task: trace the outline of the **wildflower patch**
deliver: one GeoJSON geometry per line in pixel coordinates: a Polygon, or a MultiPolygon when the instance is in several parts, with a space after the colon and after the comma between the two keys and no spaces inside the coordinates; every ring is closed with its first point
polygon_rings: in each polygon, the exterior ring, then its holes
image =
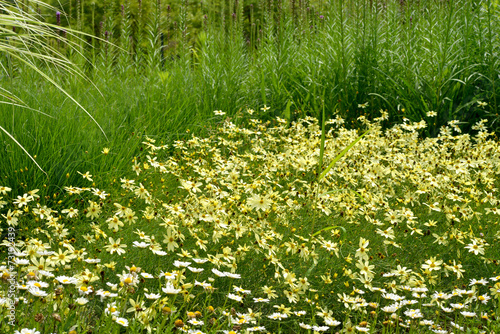
{"type": "Polygon", "coordinates": [[[325,134],[324,165],[318,169],[321,129],[316,119],[306,118],[289,125],[251,120],[249,127],[241,127],[226,119],[215,133],[205,138],[194,137],[168,145],[158,145],[155,139],[145,138],[143,154],[130,163],[135,179],[120,178],[119,187],[98,183],[89,170],[82,174],[82,185],[66,187],[59,204],[49,208],[33,189],[22,196],[10,197],[10,187],[0,186],[0,209],[4,250],[12,249],[12,267],[5,256],[1,268],[1,331],[10,330],[11,310],[15,310],[15,329],[20,333],[45,333],[56,329],[58,333],[107,332],[126,327],[129,332],[245,333],[250,332],[400,332],[402,326],[414,331],[446,333],[467,328],[498,329],[500,289],[499,254],[498,198],[500,149],[482,121],[475,125],[475,135],[462,134],[455,122],[441,129],[439,137],[421,139],[418,132],[427,124],[406,121],[384,131],[378,121],[360,120],[371,130],[361,139],[357,131],[345,129],[338,117],[325,134]],[[318,180],[318,175],[342,150],[359,141],[318,180]],[[8,294],[11,276],[16,278],[17,292],[8,294]],[[16,236],[13,243],[8,232],[16,236]]]}

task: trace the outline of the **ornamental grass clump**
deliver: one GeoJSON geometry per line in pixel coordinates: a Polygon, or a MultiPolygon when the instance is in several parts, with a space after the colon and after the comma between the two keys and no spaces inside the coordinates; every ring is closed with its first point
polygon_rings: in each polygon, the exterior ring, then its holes
{"type": "Polygon", "coordinates": [[[419,135],[428,123],[405,121],[383,131],[380,124],[387,114],[370,121],[362,116],[359,120],[369,131],[361,138],[356,130],[346,130],[340,117],[325,122],[324,141],[317,118],[304,118],[290,124],[279,118],[264,122],[251,116],[258,114],[251,110],[240,116],[248,119],[248,126],[237,125],[217,110],[221,125],[204,138],[195,136],[166,145],[158,138],[145,137],[142,152],[129,164],[135,178],[117,177],[116,183],[102,184],[92,171],[80,171],[80,182],[49,198],[40,198],[36,189],[14,197],[9,186],[0,186],[0,211],[2,222],[2,246],[10,252],[0,267],[2,331],[76,333],[92,332],[171,333],[327,332],[448,333],[471,329],[486,333],[499,331],[500,274],[498,270],[500,229],[498,225],[499,143],[491,137],[484,120],[477,123],[472,134],[461,134],[460,123],[452,122],[441,128],[438,137],[422,139],[419,135]],[[14,328],[9,325],[11,308],[15,310],[14,328]],[[317,167],[321,150],[326,167],[317,167]],[[356,141],[341,159],[337,155],[356,141]],[[15,281],[15,295],[7,292],[15,281]]]}

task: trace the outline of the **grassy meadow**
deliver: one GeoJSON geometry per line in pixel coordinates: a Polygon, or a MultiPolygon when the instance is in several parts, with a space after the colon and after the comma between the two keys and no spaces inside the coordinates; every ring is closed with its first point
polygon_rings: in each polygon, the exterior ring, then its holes
{"type": "MultiPolygon", "coordinates": [[[[42,37],[51,53],[77,66],[82,72],[70,72],[39,59],[22,62],[2,50],[0,125],[0,223],[0,333],[359,333],[500,333],[500,240],[498,109],[500,9],[496,1],[384,1],[378,0],[205,2],[131,1],[92,3],[73,1],[56,4],[59,14],[24,1],[15,10],[29,12],[47,23],[57,37],[42,37]],[[36,66],[55,82],[49,82],[30,65],[36,66]],[[40,170],[7,132],[36,160],[40,170]],[[17,99],[5,98],[4,91],[12,92],[17,99]],[[74,27],[85,35],[71,34],[74,27]]],[[[2,25],[1,46],[14,43],[23,30],[2,25]]]]}

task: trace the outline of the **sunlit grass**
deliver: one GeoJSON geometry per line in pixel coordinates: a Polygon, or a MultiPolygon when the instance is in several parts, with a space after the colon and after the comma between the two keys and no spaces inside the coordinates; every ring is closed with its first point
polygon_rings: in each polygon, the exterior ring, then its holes
{"type": "MultiPolygon", "coordinates": [[[[3,246],[8,249],[7,231],[15,231],[14,257],[17,263],[13,272],[2,263],[2,331],[9,331],[7,294],[11,277],[16,277],[15,330],[35,329],[41,333],[121,332],[126,328],[130,333],[182,331],[192,333],[300,332],[449,333],[467,330],[486,333],[498,331],[500,287],[498,205],[499,144],[488,131],[487,122],[477,123],[472,134],[463,134],[457,121],[441,129],[438,137],[422,139],[419,135],[428,124],[407,121],[383,131],[380,125],[386,114],[370,122],[365,117],[358,120],[370,131],[318,183],[317,168],[322,130],[315,118],[302,119],[289,125],[282,118],[262,122],[266,108],[241,112],[249,127],[237,126],[220,111],[215,112],[221,126],[202,137],[191,136],[168,145],[144,136],[141,150],[128,167],[135,177],[118,177],[114,183],[90,170],[78,171],[82,186],[69,186],[51,198],[51,209],[36,189],[21,196],[11,196],[11,184],[0,187],[3,246]],[[310,237],[315,233],[331,225],[340,226],[310,237]]],[[[341,117],[326,123],[324,166],[360,135],[357,131],[345,129],[341,117]]],[[[108,159],[117,147],[102,147],[99,159],[108,159]]]]}

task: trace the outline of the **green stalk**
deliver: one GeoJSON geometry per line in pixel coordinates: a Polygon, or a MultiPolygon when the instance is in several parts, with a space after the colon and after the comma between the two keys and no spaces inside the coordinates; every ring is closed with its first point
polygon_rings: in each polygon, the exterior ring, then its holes
{"type": "Polygon", "coordinates": [[[497,74],[496,76],[497,69],[496,71],[493,65],[494,59],[498,58],[493,56],[493,40],[492,31],[491,6],[492,8],[491,0],[488,0],[488,5],[487,3],[488,9],[487,13],[488,19],[488,41],[489,53],[490,59],[488,63],[489,67],[489,73],[491,76],[492,91],[492,95],[494,103],[494,114],[497,114],[497,103],[496,84],[495,86],[497,74]]]}
{"type": "MultiPolygon", "coordinates": [[[[358,142],[370,131],[370,129],[366,131],[348,146],[338,154],[325,170],[319,175],[316,181],[316,190],[315,194],[316,198],[315,202],[317,201],[319,193],[319,183],[324,177],[343,156],[358,142]]],[[[314,214],[313,221],[311,232],[311,238],[309,242],[311,242],[313,237],[324,231],[331,229],[340,227],[345,231],[344,227],[336,226],[330,226],[326,227],[315,233],[314,234],[314,229],[316,222],[316,217],[314,214]]],[[[314,205],[312,209],[315,214],[316,211],[314,205]]],[[[322,140],[322,148],[324,145],[323,138],[322,140]]],[[[321,152],[320,148],[320,159],[322,159],[321,152]]],[[[323,123],[323,127],[322,132],[324,131],[324,120],[323,123]]],[[[322,133],[323,137],[324,133],[322,133]]],[[[319,167],[321,168],[321,164],[319,167]]]]}
{"type": "MultiPolygon", "coordinates": [[[[92,38],[92,66],[96,66],[95,53],[95,40],[96,39],[92,38]]],[[[95,31],[95,3],[92,3],[92,31],[95,31]]]]}
{"type": "Polygon", "coordinates": [[[345,38],[344,15],[344,0],[340,0],[340,10],[339,8],[340,15],[340,32],[341,36],[340,37],[341,47],[342,77],[342,81],[344,93],[344,104],[341,104],[341,111],[343,111],[342,105],[347,105],[348,101],[347,84],[347,72],[346,53],[345,38]]]}
{"type": "MultiPolygon", "coordinates": [[[[325,117],[325,108],[324,95],[323,93],[322,108],[322,116],[321,121],[322,125],[321,140],[320,149],[320,153],[317,171],[317,175],[320,175],[322,169],[323,163],[323,159],[325,147],[325,124],[326,126],[325,117]]],[[[337,103],[334,108],[335,111],[335,109],[337,105],[337,103]]]]}
{"type": "Polygon", "coordinates": [[[336,162],[337,162],[358,142],[371,130],[369,129],[366,131],[348,146],[338,154],[325,170],[318,176],[317,182],[320,182],[328,172],[332,169],[336,162]]]}

